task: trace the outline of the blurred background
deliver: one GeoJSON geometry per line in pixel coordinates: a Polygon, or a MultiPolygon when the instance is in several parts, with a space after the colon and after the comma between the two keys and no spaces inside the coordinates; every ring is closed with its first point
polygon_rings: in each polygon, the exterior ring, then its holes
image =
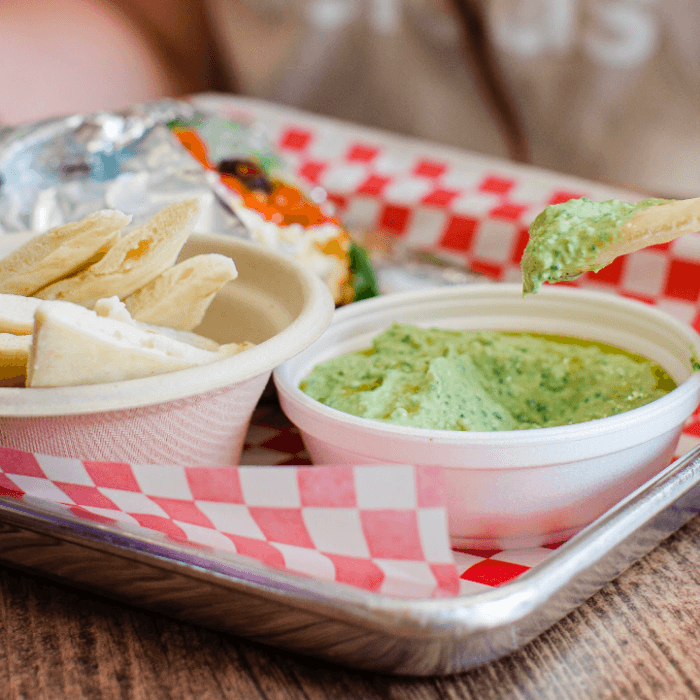
{"type": "Polygon", "coordinates": [[[116,108],[151,99],[213,91],[246,95],[485,154],[503,157],[659,196],[688,197],[700,195],[700,45],[693,29],[700,24],[700,4],[692,0],[353,0],[48,0],[23,2],[0,0],[0,123],[11,125],[56,115],[116,108]]]}

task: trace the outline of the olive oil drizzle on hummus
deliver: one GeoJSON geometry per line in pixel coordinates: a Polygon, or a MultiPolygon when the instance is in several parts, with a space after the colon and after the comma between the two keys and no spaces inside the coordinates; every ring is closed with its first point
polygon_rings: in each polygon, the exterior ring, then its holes
{"type": "Polygon", "coordinates": [[[329,360],[317,366],[301,385],[303,391],[326,405],[354,415],[411,427],[451,430],[514,430],[574,424],[621,413],[653,401],[675,388],[675,383],[661,367],[644,358],[603,343],[569,337],[498,331],[457,331],[419,328],[396,324],[375,338],[372,347],[329,360]]]}

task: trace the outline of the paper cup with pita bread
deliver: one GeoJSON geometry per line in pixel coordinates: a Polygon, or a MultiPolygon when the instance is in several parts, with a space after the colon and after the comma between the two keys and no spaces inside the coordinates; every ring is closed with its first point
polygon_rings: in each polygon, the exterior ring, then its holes
{"type": "MultiPolygon", "coordinates": [[[[203,319],[196,327],[177,332],[193,332],[222,344],[248,342],[254,345],[243,351],[208,363],[152,376],[74,386],[0,387],[0,438],[2,446],[37,453],[94,460],[187,465],[237,465],[251,416],[273,369],[311,344],[329,325],[334,307],[330,292],[318,277],[288,257],[249,242],[227,236],[192,234],[181,249],[177,263],[212,254],[233,259],[237,277],[223,286],[209,304],[203,319]]],[[[218,267],[215,275],[235,274],[218,267]]],[[[139,299],[142,308],[147,300],[139,299]]],[[[181,270],[195,269],[186,265],[181,270]]]]}

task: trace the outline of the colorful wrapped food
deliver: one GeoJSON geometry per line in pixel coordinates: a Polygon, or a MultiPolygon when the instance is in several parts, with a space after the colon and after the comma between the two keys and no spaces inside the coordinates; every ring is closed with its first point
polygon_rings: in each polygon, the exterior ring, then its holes
{"type": "MultiPolygon", "coordinates": [[[[179,140],[211,175],[211,183],[217,193],[236,215],[253,238],[263,245],[285,251],[318,274],[327,284],[337,304],[347,303],[357,298],[372,295],[371,271],[367,270],[360,250],[352,243],[349,233],[338,219],[326,212],[280,164],[269,152],[255,151],[233,142],[228,146],[233,150],[220,159],[208,149],[207,144],[222,139],[205,139],[199,134],[204,121],[200,118],[190,122],[178,121],[172,123],[171,128],[179,140]]],[[[229,123],[230,128],[236,127],[234,123],[229,123]]]]}

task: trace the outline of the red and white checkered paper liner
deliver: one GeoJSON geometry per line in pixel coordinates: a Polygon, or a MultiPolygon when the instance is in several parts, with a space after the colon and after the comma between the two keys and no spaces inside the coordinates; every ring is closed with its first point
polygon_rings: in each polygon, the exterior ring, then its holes
{"type": "Polygon", "coordinates": [[[253,558],[265,564],[324,580],[332,580],[387,594],[424,597],[458,593],[459,583],[448,541],[442,477],[439,468],[338,466],[313,467],[267,466],[222,467],[126,464],[57,457],[0,448],[0,493],[19,498],[27,496],[66,506],[70,514],[119,529],[155,530],[178,542],[253,558]]]}
{"type": "MultiPolygon", "coordinates": [[[[410,597],[468,594],[506,583],[543,561],[555,547],[508,551],[449,551],[440,472],[404,467],[300,467],[310,462],[297,432],[274,407],[262,405],[254,415],[241,461],[246,467],[228,468],[148,466],[69,460],[4,450],[0,454],[0,493],[17,496],[19,490],[62,505],[74,515],[100,521],[106,526],[146,532],[157,530],[173,539],[250,557],[270,565],[387,594],[410,597]]],[[[234,118],[255,120],[301,178],[326,190],[339,215],[350,229],[378,229],[400,236],[408,245],[460,255],[468,267],[498,281],[521,281],[519,262],[531,220],[547,205],[579,196],[636,200],[640,196],[592,182],[396,136],[249,99],[201,95],[194,100],[202,108],[214,108],[234,118]]],[[[700,330],[700,234],[689,234],[671,243],[624,256],[596,274],[586,274],[570,285],[592,287],[656,305],[700,330]]],[[[687,424],[676,453],[682,454],[700,441],[700,413],[687,424]]]]}
{"type": "MultiPolygon", "coordinates": [[[[597,183],[442,146],[414,140],[246,98],[206,95],[193,99],[197,106],[219,110],[233,118],[253,120],[264,129],[273,145],[306,183],[323,187],[344,223],[352,230],[377,229],[400,236],[408,245],[447,252],[462,257],[469,268],[498,281],[521,282],[519,262],[527,240],[528,224],[548,205],[584,195],[595,200],[616,198],[635,202],[643,196],[597,183]]],[[[569,285],[596,288],[658,305],[670,314],[700,330],[700,234],[688,234],[672,242],[621,257],[596,274],[588,273],[569,285]]]]}

